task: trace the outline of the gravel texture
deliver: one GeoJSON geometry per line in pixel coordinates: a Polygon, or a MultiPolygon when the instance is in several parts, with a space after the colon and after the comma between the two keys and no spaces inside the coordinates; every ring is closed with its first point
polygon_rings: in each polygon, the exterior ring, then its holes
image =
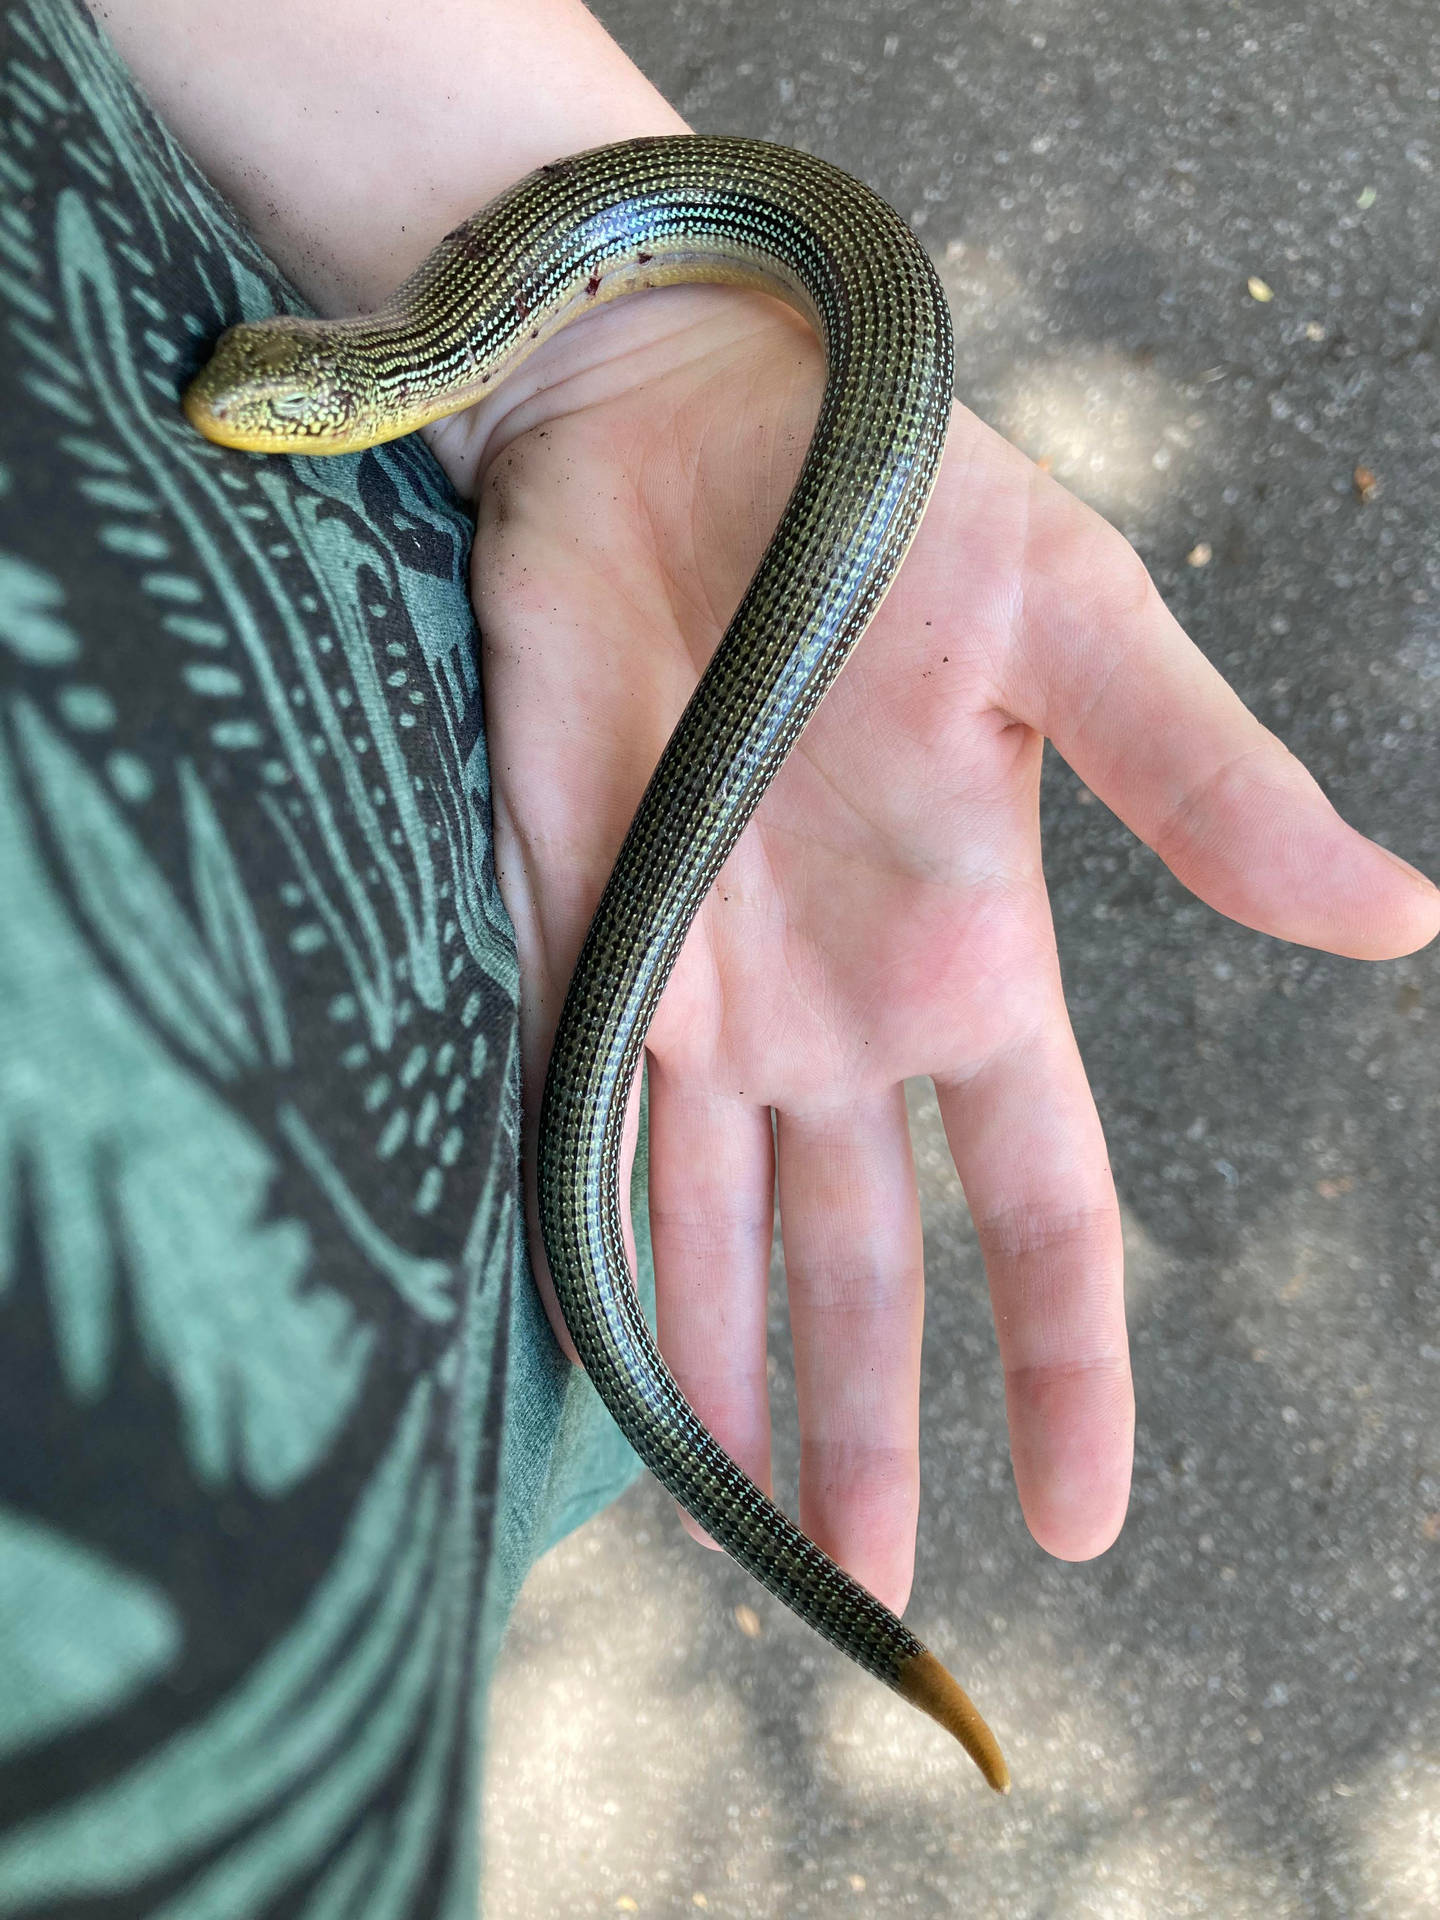
{"type": "MultiPolygon", "coordinates": [[[[691,1545],[656,1487],[643,1485],[542,1563],[523,1595],[496,1687],[487,1797],[488,1914],[518,1920],[597,1914],[1005,1916],[1005,1920],[1420,1919],[1440,1913],[1440,955],[1369,968],[1264,940],[1200,907],[1056,761],[1045,785],[1047,858],[1073,1015],[1109,1135],[1125,1215],[1139,1412],[1134,1502],[1119,1545],[1087,1567],[1053,1563],[1029,1540],[1015,1506],[979,1259],[927,1088],[913,1090],[929,1267],[924,1508],[911,1619],[971,1688],[1004,1739],[1018,1784],[1010,1802],[993,1801],[941,1735],[811,1639],[735,1569],[691,1545]]],[[[606,23],[698,128],[777,138],[824,154],[866,178],[915,221],[953,292],[961,397],[1127,531],[1188,631],[1357,824],[1433,874],[1440,865],[1440,25],[1431,0],[1233,0],[785,5],[608,0],[606,23]]],[[[794,1488],[782,1300],[774,1340],[779,1486],[794,1488]]]]}

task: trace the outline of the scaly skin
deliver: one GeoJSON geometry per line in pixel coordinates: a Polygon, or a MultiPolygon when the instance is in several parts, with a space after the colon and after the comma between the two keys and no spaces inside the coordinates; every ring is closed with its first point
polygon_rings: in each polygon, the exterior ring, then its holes
{"type": "Polygon", "coordinates": [[[859,183],[815,158],[749,140],[682,136],[631,141],[545,166],[453,232],[381,310],[363,319],[326,322],[282,318],[230,330],[184,397],[188,418],[212,440],[257,452],[349,452],[395,437],[474,402],[562,325],[605,299],[680,280],[762,286],[811,319],[827,351],[828,379],[813,440],[777,531],[656,769],[625,840],[580,955],[555,1038],[540,1121],[539,1190],[543,1238],[565,1323],[598,1392],[645,1463],[709,1534],[820,1634],[950,1729],[1001,1792],[1009,1775],[994,1738],[958,1684],[897,1618],[800,1532],[731,1460],[695,1416],[659,1355],[637,1303],[622,1239],[619,1175],[624,1113],[656,1004],[701,901],[786,755],[883,599],[922,516],[943,450],[953,379],[949,309],[929,261],[903,221],[859,183]]]}

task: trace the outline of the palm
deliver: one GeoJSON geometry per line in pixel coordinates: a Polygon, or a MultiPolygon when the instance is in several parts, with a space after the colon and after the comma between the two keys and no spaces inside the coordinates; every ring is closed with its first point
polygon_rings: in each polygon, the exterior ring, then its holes
{"type": "MultiPolygon", "coordinates": [[[[1124,1514],[1131,1419],[1114,1202],[1102,1139],[1065,1016],[1039,860],[1037,790],[1043,734],[1211,902],[1257,926],[1354,953],[1402,952],[1434,932],[1436,897],[1341,825],[1305,776],[1187,646],[1120,538],[968,415],[957,414],[935,499],[895,589],[781,774],[701,911],[650,1032],[651,1200],[663,1349],[696,1408],[751,1474],[768,1479],[763,1303],[777,1171],[796,1344],[802,1430],[801,1523],[894,1605],[904,1604],[913,1542],[922,1261],[901,1083],[930,1074],[987,1256],[1007,1377],[1016,1474],[1031,1527],[1053,1551],[1081,1556],[1108,1543],[1124,1514]],[[1288,837],[1273,833],[1275,807],[1294,814],[1288,837]]],[[[808,439],[822,377],[817,348],[799,324],[761,300],[696,292],[631,304],[600,320],[602,345],[541,396],[486,475],[475,558],[501,883],[520,937],[527,1106],[533,1111],[553,1025],[584,929],[644,784],[774,525],[808,439]]]]}

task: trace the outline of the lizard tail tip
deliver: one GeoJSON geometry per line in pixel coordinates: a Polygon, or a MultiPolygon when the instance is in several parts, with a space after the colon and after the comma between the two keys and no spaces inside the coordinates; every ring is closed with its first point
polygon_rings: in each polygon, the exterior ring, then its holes
{"type": "Polygon", "coordinates": [[[903,1662],[896,1685],[901,1696],[937,1721],[958,1740],[978,1766],[987,1783],[999,1794],[1009,1794],[1011,1786],[1010,1773],[996,1738],[964,1690],[932,1654],[923,1649],[903,1662]]]}

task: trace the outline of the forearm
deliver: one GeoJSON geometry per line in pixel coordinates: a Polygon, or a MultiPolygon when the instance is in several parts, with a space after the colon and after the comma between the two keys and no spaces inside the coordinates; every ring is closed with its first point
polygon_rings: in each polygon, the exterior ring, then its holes
{"type": "Polygon", "coordinates": [[[434,0],[408,8],[386,0],[246,0],[242,7],[182,0],[87,0],[153,105],[200,166],[235,204],[267,250],[319,309],[333,312],[374,306],[426,255],[438,237],[509,183],[548,159],[630,135],[684,131],[684,123],[578,0],[434,0]]]}

